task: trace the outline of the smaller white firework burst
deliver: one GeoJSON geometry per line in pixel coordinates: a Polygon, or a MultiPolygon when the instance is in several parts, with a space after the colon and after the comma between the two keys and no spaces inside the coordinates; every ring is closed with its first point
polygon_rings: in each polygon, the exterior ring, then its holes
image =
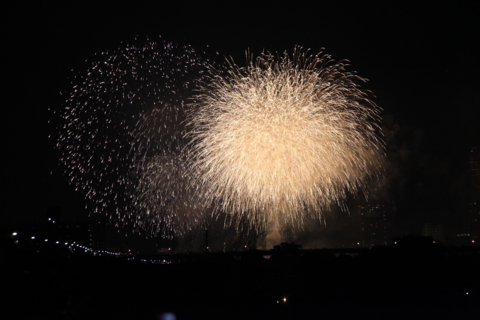
{"type": "Polygon", "coordinates": [[[183,168],[181,152],[185,145],[185,130],[184,126],[186,102],[192,95],[196,80],[201,79],[209,62],[191,47],[177,45],[161,40],[136,40],[134,44],[129,44],[114,50],[97,55],[87,68],[73,77],[63,109],[58,113],[62,124],[58,127],[57,146],[62,153],[60,161],[64,166],[72,184],[85,195],[89,212],[97,212],[109,217],[120,225],[134,225],[139,232],[147,230],[149,235],[161,234],[167,236],[189,229],[196,217],[191,218],[192,223],[185,223],[186,217],[178,218],[182,213],[176,214],[177,209],[187,215],[188,209],[180,209],[188,199],[178,192],[183,184],[183,168]]]}

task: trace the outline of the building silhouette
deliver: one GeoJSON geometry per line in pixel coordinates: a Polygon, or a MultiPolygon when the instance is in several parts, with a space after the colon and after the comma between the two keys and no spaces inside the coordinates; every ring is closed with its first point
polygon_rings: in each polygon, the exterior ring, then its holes
{"type": "Polygon", "coordinates": [[[430,237],[441,242],[445,242],[445,238],[444,227],[442,224],[426,223],[425,223],[424,227],[423,227],[421,235],[425,237],[430,237]]]}
{"type": "Polygon", "coordinates": [[[367,247],[375,246],[380,245],[387,245],[387,232],[386,209],[385,205],[377,204],[369,204],[362,206],[363,205],[358,206],[358,212],[360,216],[361,224],[362,236],[361,245],[367,247]]]}
{"type": "Polygon", "coordinates": [[[465,197],[461,206],[455,216],[455,218],[452,223],[450,243],[456,245],[467,245],[478,244],[480,240],[480,151],[478,147],[471,147],[468,151],[468,185],[465,191],[465,197]]]}
{"type": "Polygon", "coordinates": [[[474,243],[478,243],[480,240],[480,149],[477,147],[471,147],[469,151],[469,159],[468,157],[469,166],[468,170],[469,176],[469,199],[467,217],[467,229],[470,234],[471,241],[474,243]]]}

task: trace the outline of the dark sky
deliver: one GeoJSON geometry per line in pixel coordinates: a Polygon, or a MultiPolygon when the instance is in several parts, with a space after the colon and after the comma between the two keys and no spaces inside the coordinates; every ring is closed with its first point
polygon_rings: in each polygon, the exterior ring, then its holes
{"type": "Polygon", "coordinates": [[[95,1],[58,2],[52,1],[10,1],[2,5],[3,89],[2,103],[4,140],[3,146],[2,203],[1,223],[41,220],[49,206],[60,206],[66,218],[73,220],[81,215],[81,194],[73,192],[58,163],[58,151],[54,151],[54,141],[47,138],[54,128],[47,121],[54,118],[48,108],[61,109],[62,98],[58,93],[67,89],[71,69],[80,70],[85,59],[93,58],[94,53],[119,47],[121,41],[130,41],[137,35],[161,36],[168,41],[184,43],[203,48],[207,46],[225,56],[232,56],[239,64],[243,63],[246,48],[257,54],[260,50],[277,51],[292,50],[295,44],[316,51],[323,48],[337,60],[349,59],[351,68],[370,81],[365,86],[374,92],[376,103],[384,109],[383,113],[389,160],[386,184],[379,197],[395,203],[397,210],[395,221],[400,233],[417,232],[427,220],[446,224],[459,209],[465,182],[467,150],[471,146],[480,144],[480,65],[480,3],[475,1],[455,1],[442,5],[391,3],[377,4],[337,1],[312,7],[297,2],[252,6],[239,2],[210,7],[197,4],[163,5],[161,1],[111,5],[99,4],[95,1]]]}

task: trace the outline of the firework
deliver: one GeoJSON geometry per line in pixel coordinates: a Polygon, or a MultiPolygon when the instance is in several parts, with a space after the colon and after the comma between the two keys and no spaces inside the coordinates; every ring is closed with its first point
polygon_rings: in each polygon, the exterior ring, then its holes
{"type": "Polygon", "coordinates": [[[202,203],[199,198],[195,198],[195,192],[190,192],[191,178],[187,176],[186,163],[185,156],[181,154],[176,155],[159,155],[150,159],[148,163],[144,163],[138,167],[137,171],[138,177],[135,189],[135,207],[138,213],[137,218],[137,224],[142,230],[146,230],[151,234],[156,234],[160,233],[168,237],[181,234],[186,231],[203,225],[204,221],[204,213],[206,208],[202,207],[202,203]]]}
{"type": "Polygon", "coordinates": [[[293,56],[263,54],[243,69],[231,62],[229,68],[218,71],[190,47],[180,47],[164,42],[147,41],[145,45],[127,45],[123,48],[101,54],[89,67],[74,78],[61,117],[57,146],[62,152],[61,160],[72,183],[84,192],[92,211],[105,214],[123,225],[133,223],[135,230],[169,237],[205,224],[205,212],[227,213],[227,220],[242,228],[246,221],[251,229],[268,233],[267,237],[277,241],[284,226],[301,225],[308,215],[321,219],[323,210],[335,203],[342,206],[348,192],[365,191],[368,179],[378,174],[383,154],[383,143],[379,136],[379,109],[358,85],[364,79],[345,71],[345,62],[335,62],[323,54],[312,55],[297,48],[293,56]],[[192,95],[198,86],[200,94],[192,95]]]}
{"type": "Polygon", "coordinates": [[[201,78],[208,62],[190,47],[176,45],[162,41],[152,41],[148,40],[142,44],[128,45],[112,51],[99,54],[96,60],[88,62],[89,66],[72,79],[70,91],[66,93],[67,97],[64,109],[59,113],[62,123],[59,128],[57,146],[62,152],[61,160],[72,183],[85,194],[90,212],[98,212],[118,221],[119,225],[132,224],[137,231],[145,230],[150,234],[160,234],[167,236],[189,229],[193,223],[198,223],[199,218],[187,219],[185,215],[195,217],[195,207],[182,189],[185,181],[183,148],[185,144],[185,129],[182,125],[187,107],[185,102],[192,94],[196,81],[201,78]]]}
{"type": "Polygon", "coordinates": [[[275,235],[285,225],[301,225],[308,214],[321,219],[322,212],[332,204],[343,206],[347,192],[356,193],[361,190],[366,192],[367,179],[378,174],[383,153],[383,143],[379,135],[379,108],[367,98],[367,94],[358,84],[365,80],[352,73],[345,71],[346,63],[333,61],[328,55],[313,55],[296,47],[293,55],[276,55],[265,53],[248,63],[247,68],[238,67],[232,60],[227,74],[213,71],[208,81],[203,82],[201,91],[196,98],[195,108],[189,116],[191,143],[191,172],[198,178],[206,203],[216,208],[217,212],[226,212],[233,221],[248,220],[251,227],[275,235]]]}

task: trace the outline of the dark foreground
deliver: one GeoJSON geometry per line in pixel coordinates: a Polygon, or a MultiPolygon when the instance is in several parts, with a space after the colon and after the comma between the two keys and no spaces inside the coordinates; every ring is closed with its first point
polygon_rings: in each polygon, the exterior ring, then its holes
{"type": "Polygon", "coordinates": [[[38,253],[33,249],[4,245],[1,252],[2,290],[9,297],[2,300],[1,319],[147,319],[155,320],[212,319],[480,319],[480,260],[477,248],[409,247],[383,247],[363,251],[354,258],[346,255],[335,256],[332,250],[301,251],[294,248],[274,251],[270,260],[264,260],[262,252],[254,251],[238,254],[209,254],[197,255],[185,262],[166,265],[153,264],[122,258],[102,257],[48,250],[38,253]]]}

